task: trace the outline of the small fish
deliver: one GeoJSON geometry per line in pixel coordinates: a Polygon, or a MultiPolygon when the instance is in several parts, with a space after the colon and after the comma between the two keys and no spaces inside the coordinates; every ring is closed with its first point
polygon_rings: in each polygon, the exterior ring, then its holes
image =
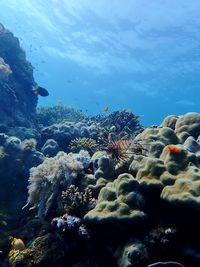
{"type": "Polygon", "coordinates": [[[45,97],[49,95],[48,91],[44,88],[39,86],[35,87],[33,87],[32,90],[34,94],[39,95],[45,97]]]}
{"type": "Polygon", "coordinates": [[[103,108],[103,112],[108,112],[109,111],[109,107],[107,106],[103,108]]]}

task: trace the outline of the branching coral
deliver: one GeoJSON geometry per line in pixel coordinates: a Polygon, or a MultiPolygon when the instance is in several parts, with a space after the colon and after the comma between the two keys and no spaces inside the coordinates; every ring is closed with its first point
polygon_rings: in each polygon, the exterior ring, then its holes
{"type": "Polygon", "coordinates": [[[82,192],[80,191],[78,187],[76,187],[73,185],[71,185],[67,190],[62,192],[62,199],[63,205],[65,210],[70,211],[70,213],[81,218],[90,210],[94,208],[96,204],[96,201],[94,197],[93,198],[92,190],[88,188],[87,188],[82,192]]]}
{"type": "Polygon", "coordinates": [[[99,146],[94,139],[90,138],[86,138],[84,137],[82,138],[77,138],[71,141],[70,146],[69,144],[69,148],[72,152],[76,152],[74,153],[81,151],[79,150],[84,150],[88,151],[91,156],[93,154],[98,150],[99,146]]]}
{"type": "Polygon", "coordinates": [[[117,135],[121,138],[126,135],[131,135],[135,134],[139,132],[143,129],[139,121],[139,116],[134,115],[132,112],[129,112],[125,110],[121,110],[123,111],[115,111],[110,114],[107,116],[100,116],[92,117],[91,119],[94,121],[98,122],[99,124],[110,132],[113,127],[115,128],[113,129],[112,129],[115,133],[117,135]]]}
{"type": "Polygon", "coordinates": [[[74,122],[81,121],[85,117],[83,113],[79,110],[77,110],[73,108],[67,106],[62,103],[58,103],[58,104],[52,107],[39,107],[37,110],[37,115],[38,123],[44,126],[48,126],[53,124],[56,123],[61,123],[65,121],[70,121],[74,122]]]}

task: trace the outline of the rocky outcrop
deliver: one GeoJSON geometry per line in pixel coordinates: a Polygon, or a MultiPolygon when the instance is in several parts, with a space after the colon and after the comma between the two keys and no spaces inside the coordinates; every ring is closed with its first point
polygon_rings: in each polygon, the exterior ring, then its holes
{"type": "Polygon", "coordinates": [[[33,93],[32,89],[36,84],[33,77],[33,68],[31,64],[27,61],[25,53],[20,46],[19,40],[9,31],[0,24],[0,124],[8,126],[32,126],[34,122],[35,111],[37,103],[37,96],[33,93]]]}

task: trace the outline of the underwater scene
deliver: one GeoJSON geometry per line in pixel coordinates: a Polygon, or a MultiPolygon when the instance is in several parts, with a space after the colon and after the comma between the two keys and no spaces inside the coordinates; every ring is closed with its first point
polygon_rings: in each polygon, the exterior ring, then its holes
{"type": "Polygon", "coordinates": [[[200,2],[196,0],[125,0],[0,0],[0,267],[200,267],[200,15],[200,2]]]}

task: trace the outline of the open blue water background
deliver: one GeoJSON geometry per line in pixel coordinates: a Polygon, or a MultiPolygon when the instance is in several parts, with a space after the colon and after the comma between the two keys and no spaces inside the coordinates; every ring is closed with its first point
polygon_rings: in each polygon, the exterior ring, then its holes
{"type": "Polygon", "coordinates": [[[119,109],[127,109],[138,115],[142,115],[141,120],[144,125],[159,123],[165,116],[171,114],[182,114],[192,110],[200,113],[200,0],[125,0],[33,0],[0,0],[0,22],[20,39],[21,45],[26,52],[28,59],[34,67],[34,76],[37,83],[48,89],[51,96],[39,99],[39,105],[53,105],[61,101],[70,106],[81,109],[88,114],[101,114],[104,107],[109,106],[109,112],[119,109]]]}

